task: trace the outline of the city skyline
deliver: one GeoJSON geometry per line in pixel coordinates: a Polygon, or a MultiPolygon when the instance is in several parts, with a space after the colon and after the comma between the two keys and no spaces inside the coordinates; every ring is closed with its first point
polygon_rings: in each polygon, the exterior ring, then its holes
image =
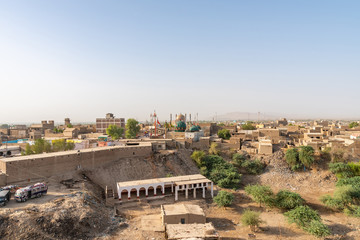
{"type": "Polygon", "coordinates": [[[171,2],[113,1],[101,2],[91,1],[33,2],[19,1],[15,2],[1,1],[0,71],[2,108],[0,116],[0,123],[38,122],[47,118],[60,122],[67,116],[76,122],[90,122],[112,111],[117,117],[135,118],[144,122],[155,109],[164,120],[168,118],[170,113],[199,113],[199,119],[209,119],[216,114],[221,115],[233,112],[268,113],[306,118],[360,119],[360,114],[356,112],[356,104],[360,99],[358,92],[359,87],[360,37],[359,29],[360,21],[357,10],[360,6],[357,1],[338,2],[334,1],[305,2],[271,1],[243,2],[234,1],[220,2],[199,1],[195,2],[171,2]]]}

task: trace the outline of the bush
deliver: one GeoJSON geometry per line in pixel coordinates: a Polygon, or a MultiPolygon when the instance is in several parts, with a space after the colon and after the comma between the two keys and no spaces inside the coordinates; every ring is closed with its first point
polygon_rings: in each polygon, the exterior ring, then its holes
{"type": "Polygon", "coordinates": [[[265,166],[260,160],[256,159],[257,160],[245,160],[242,164],[241,166],[246,169],[246,171],[250,174],[261,174],[263,171],[265,166]]]}
{"type": "Polygon", "coordinates": [[[314,161],[314,149],[310,146],[303,146],[300,148],[299,155],[299,159],[300,161],[305,167],[310,168],[314,161]]]}
{"type": "Polygon", "coordinates": [[[352,122],[349,124],[349,128],[354,128],[359,126],[359,123],[357,122],[352,122]]]}
{"type": "Polygon", "coordinates": [[[231,135],[229,130],[227,129],[223,129],[219,130],[217,134],[218,134],[218,137],[226,140],[230,139],[231,135]]]}
{"type": "Polygon", "coordinates": [[[280,208],[290,210],[296,208],[296,207],[304,205],[305,201],[299,194],[286,190],[281,190],[276,194],[275,203],[276,201],[276,206],[280,208]]]}
{"type": "Polygon", "coordinates": [[[336,184],[336,187],[344,186],[346,185],[350,185],[354,187],[356,189],[360,189],[360,176],[356,176],[356,177],[347,178],[339,179],[336,184]]]}
{"type": "Polygon", "coordinates": [[[217,143],[213,142],[214,143],[211,143],[209,150],[209,154],[212,155],[219,155],[219,148],[217,143]]]}
{"type": "Polygon", "coordinates": [[[357,163],[352,162],[348,163],[349,168],[350,166],[351,172],[352,172],[354,176],[360,176],[360,164],[358,163],[357,163]]]}
{"type": "Polygon", "coordinates": [[[202,162],[201,173],[207,177],[215,183],[221,187],[234,189],[238,188],[239,184],[241,180],[241,174],[239,174],[236,168],[232,164],[225,161],[220,156],[214,155],[208,155],[203,158],[202,162]]]}
{"type": "Polygon", "coordinates": [[[242,213],[241,221],[244,226],[250,226],[253,232],[256,226],[257,227],[263,222],[260,218],[260,212],[257,212],[249,210],[245,210],[243,214],[242,213]]]}
{"type": "Polygon", "coordinates": [[[270,187],[268,186],[263,186],[258,184],[256,185],[249,185],[245,187],[245,192],[252,197],[252,199],[256,202],[260,204],[260,208],[261,206],[261,204],[265,204],[266,206],[270,207],[274,206],[275,202],[274,195],[270,187]]]}
{"type": "Polygon", "coordinates": [[[198,167],[201,167],[203,164],[203,162],[202,162],[205,156],[205,153],[202,151],[194,151],[191,156],[192,160],[194,160],[198,167]]]}
{"type": "Polygon", "coordinates": [[[223,207],[230,206],[232,204],[234,197],[234,195],[233,194],[226,191],[220,191],[217,196],[214,197],[214,201],[219,207],[223,207]]]}
{"type": "Polygon", "coordinates": [[[233,164],[235,166],[240,168],[242,166],[243,162],[247,160],[246,156],[243,154],[235,153],[232,158],[233,164]]]}
{"type": "Polygon", "coordinates": [[[329,163],[329,170],[336,175],[338,179],[345,178],[353,177],[354,175],[351,168],[348,164],[339,162],[337,163],[329,163]]]}
{"type": "Polygon", "coordinates": [[[304,228],[304,230],[313,235],[317,237],[325,237],[331,234],[330,230],[329,230],[328,226],[327,226],[320,221],[314,220],[312,220],[309,224],[309,225],[304,228]]]}
{"type": "Polygon", "coordinates": [[[345,161],[344,157],[345,153],[342,149],[336,149],[332,151],[331,152],[331,158],[332,162],[343,162],[345,161]]]}
{"type": "Polygon", "coordinates": [[[292,210],[285,213],[284,214],[288,219],[289,223],[296,223],[299,227],[304,228],[312,221],[314,220],[316,221],[320,221],[321,219],[318,213],[314,210],[307,206],[299,206],[292,210]]]}
{"type": "Polygon", "coordinates": [[[328,195],[323,196],[320,200],[327,206],[338,210],[342,210],[346,208],[352,204],[356,204],[360,198],[360,191],[352,186],[350,185],[343,185],[345,186],[337,187],[334,193],[333,197],[332,197],[328,195]]]}
{"type": "Polygon", "coordinates": [[[358,206],[354,205],[344,210],[344,213],[347,215],[355,217],[360,218],[360,206],[358,206]]]}

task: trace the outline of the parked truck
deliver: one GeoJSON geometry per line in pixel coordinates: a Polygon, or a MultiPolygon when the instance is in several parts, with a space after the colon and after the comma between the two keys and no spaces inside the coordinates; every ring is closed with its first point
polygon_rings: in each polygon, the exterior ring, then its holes
{"type": "Polygon", "coordinates": [[[10,200],[10,196],[11,196],[10,190],[1,190],[0,193],[0,206],[5,206],[7,202],[11,201],[10,200]]]}
{"type": "Polygon", "coordinates": [[[40,197],[46,194],[48,189],[47,185],[44,183],[37,183],[33,185],[18,189],[15,193],[15,200],[18,202],[24,202],[28,200],[28,199],[40,197]]]}

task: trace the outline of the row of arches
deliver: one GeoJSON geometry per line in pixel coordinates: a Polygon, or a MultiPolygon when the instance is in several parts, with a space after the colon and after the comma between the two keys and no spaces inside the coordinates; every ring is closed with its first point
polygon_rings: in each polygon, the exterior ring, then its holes
{"type": "Polygon", "coordinates": [[[165,194],[165,187],[162,185],[153,185],[155,186],[141,187],[129,187],[127,188],[119,189],[119,199],[120,201],[123,199],[139,198],[144,196],[145,197],[150,197],[154,196],[163,195],[165,194]]]}

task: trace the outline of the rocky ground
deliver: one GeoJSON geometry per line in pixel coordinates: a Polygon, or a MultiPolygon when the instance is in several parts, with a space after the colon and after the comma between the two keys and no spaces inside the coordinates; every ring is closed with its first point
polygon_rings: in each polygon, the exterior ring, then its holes
{"type": "Polygon", "coordinates": [[[2,208],[0,211],[0,233],[1,239],[93,239],[110,235],[124,225],[123,219],[115,216],[113,209],[105,207],[104,201],[101,197],[101,189],[89,181],[85,181],[80,182],[82,190],[69,193],[45,203],[38,204],[34,199],[29,199],[27,207],[21,208],[21,203],[18,203],[20,208],[2,208]],[[34,201],[33,205],[30,201],[34,201]]]}

